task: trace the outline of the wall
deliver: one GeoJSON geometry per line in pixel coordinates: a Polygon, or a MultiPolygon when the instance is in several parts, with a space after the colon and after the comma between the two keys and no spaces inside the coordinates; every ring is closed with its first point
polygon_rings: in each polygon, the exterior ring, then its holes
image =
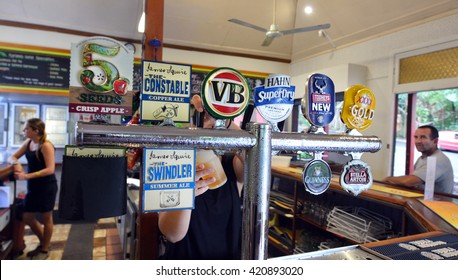
{"type": "MultiPolygon", "coordinates": [[[[277,62],[272,62],[264,60],[252,59],[222,55],[204,53],[198,52],[164,48],[163,51],[163,61],[170,62],[192,64],[215,67],[231,67],[241,71],[248,71],[270,73],[270,72],[281,73],[287,73],[289,70],[289,64],[277,62]]],[[[70,49],[72,43],[75,43],[88,38],[86,37],[71,35],[54,32],[49,32],[27,29],[5,26],[0,25],[0,34],[2,34],[0,41],[4,42],[56,48],[65,49],[70,49]]],[[[135,57],[141,57],[141,46],[137,45],[135,57]]]]}
{"type": "MultiPolygon", "coordinates": [[[[326,74],[326,69],[332,69],[339,65],[352,64],[367,66],[366,81],[365,85],[372,90],[376,97],[377,107],[372,126],[363,132],[364,135],[376,135],[382,140],[382,149],[376,153],[363,155],[362,159],[368,163],[371,167],[374,179],[379,180],[389,175],[391,163],[391,147],[393,147],[393,132],[395,96],[393,92],[394,54],[416,49],[435,44],[457,40],[458,34],[458,15],[454,15],[424,24],[344,48],[338,48],[332,52],[308,59],[304,61],[292,61],[290,74],[296,86],[296,98],[304,96],[306,79],[311,73],[318,72],[326,74]]],[[[458,87],[458,83],[455,83],[454,87],[458,87]]]]}
{"type": "MultiPolygon", "coordinates": [[[[377,100],[377,110],[372,126],[363,132],[364,135],[377,135],[382,141],[382,148],[379,152],[372,154],[364,154],[362,159],[370,165],[375,179],[382,179],[390,173],[393,131],[394,115],[393,72],[394,63],[393,59],[395,54],[438,43],[455,40],[458,35],[458,15],[454,15],[414,27],[344,48],[338,48],[329,53],[325,54],[302,61],[293,61],[290,65],[282,63],[212,54],[171,49],[164,49],[163,54],[164,61],[203,65],[217,67],[224,66],[246,71],[280,73],[289,73],[296,88],[296,97],[301,98],[305,91],[305,85],[308,75],[315,72],[321,72],[326,74],[326,70],[336,69],[342,65],[354,64],[366,67],[365,85],[373,91],[377,100]]],[[[69,49],[71,43],[85,39],[84,37],[50,32],[37,31],[11,27],[0,26],[1,41],[23,44],[69,49]]],[[[137,46],[137,57],[140,57],[141,46],[137,46]]]]}

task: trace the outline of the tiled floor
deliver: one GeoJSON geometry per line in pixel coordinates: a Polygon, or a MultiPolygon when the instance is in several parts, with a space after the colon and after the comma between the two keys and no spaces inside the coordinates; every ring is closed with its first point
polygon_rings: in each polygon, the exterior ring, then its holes
{"type": "MultiPolygon", "coordinates": [[[[108,218],[104,219],[100,219],[95,225],[93,243],[92,260],[118,260],[123,259],[122,250],[117,228],[116,227],[116,222],[115,218],[108,218]]],[[[64,252],[66,242],[71,228],[71,224],[58,224],[54,226],[54,230],[52,238],[48,260],[61,260],[64,252]]],[[[25,238],[26,248],[23,255],[16,259],[21,260],[27,259],[26,254],[37,247],[39,243],[37,238],[27,226],[25,234],[25,238]]]]}

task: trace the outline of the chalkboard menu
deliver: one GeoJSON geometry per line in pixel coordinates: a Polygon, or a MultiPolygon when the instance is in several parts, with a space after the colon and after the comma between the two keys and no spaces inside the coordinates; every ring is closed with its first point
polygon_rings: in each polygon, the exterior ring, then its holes
{"type": "Polygon", "coordinates": [[[31,52],[24,52],[20,51],[3,49],[0,46],[0,86],[3,85],[21,87],[33,87],[53,89],[69,89],[69,72],[70,60],[69,56],[46,54],[31,52]]]}

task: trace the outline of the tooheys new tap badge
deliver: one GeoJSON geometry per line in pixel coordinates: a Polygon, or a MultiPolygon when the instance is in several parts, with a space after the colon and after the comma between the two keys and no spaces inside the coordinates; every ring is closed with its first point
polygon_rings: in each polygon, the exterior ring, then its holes
{"type": "Polygon", "coordinates": [[[334,84],[332,80],[327,76],[323,74],[316,73],[311,75],[308,80],[306,87],[306,91],[305,95],[307,103],[307,108],[302,108],[305,113],[305,116],[310,123],[315,126],[322,127],[327,125],[332,122],[335,114],[335,93],[334,84]]]}
{"type": "Polygon", "coordinates": [[[241,73],[233,69],[224,67],[222,68],[218,68],[209,73],[203,81],[202,90],[202,98],[205,109],[216,119],[231,119],[236,117],[243,113],[249,104],[250,98],[250,88],[248,82],[241,73]]]}
{"type": "Polygon", "coordinates": [[[265,120],[271,123],[277,123],[286,119],[290,114],[293,108],[295,93],[295,86],[290,86],[290,76],[274,74],[267,77],[263,86],[259,86],[255,88],[254,99],[254,103],[257,110],[265,120]]]}

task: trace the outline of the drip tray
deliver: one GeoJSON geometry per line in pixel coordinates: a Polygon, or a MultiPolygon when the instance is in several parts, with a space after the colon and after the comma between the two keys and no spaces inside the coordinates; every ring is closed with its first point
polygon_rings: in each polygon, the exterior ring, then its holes
{"type": "Polygon", "coordinates": [[[368,251],[362,247],[358,245],[349,246],[318,251],[306,253],[291,255],[275,258],[272,259],[276,260],[379,260],[388,259],[372,253],[368,251]]]}

